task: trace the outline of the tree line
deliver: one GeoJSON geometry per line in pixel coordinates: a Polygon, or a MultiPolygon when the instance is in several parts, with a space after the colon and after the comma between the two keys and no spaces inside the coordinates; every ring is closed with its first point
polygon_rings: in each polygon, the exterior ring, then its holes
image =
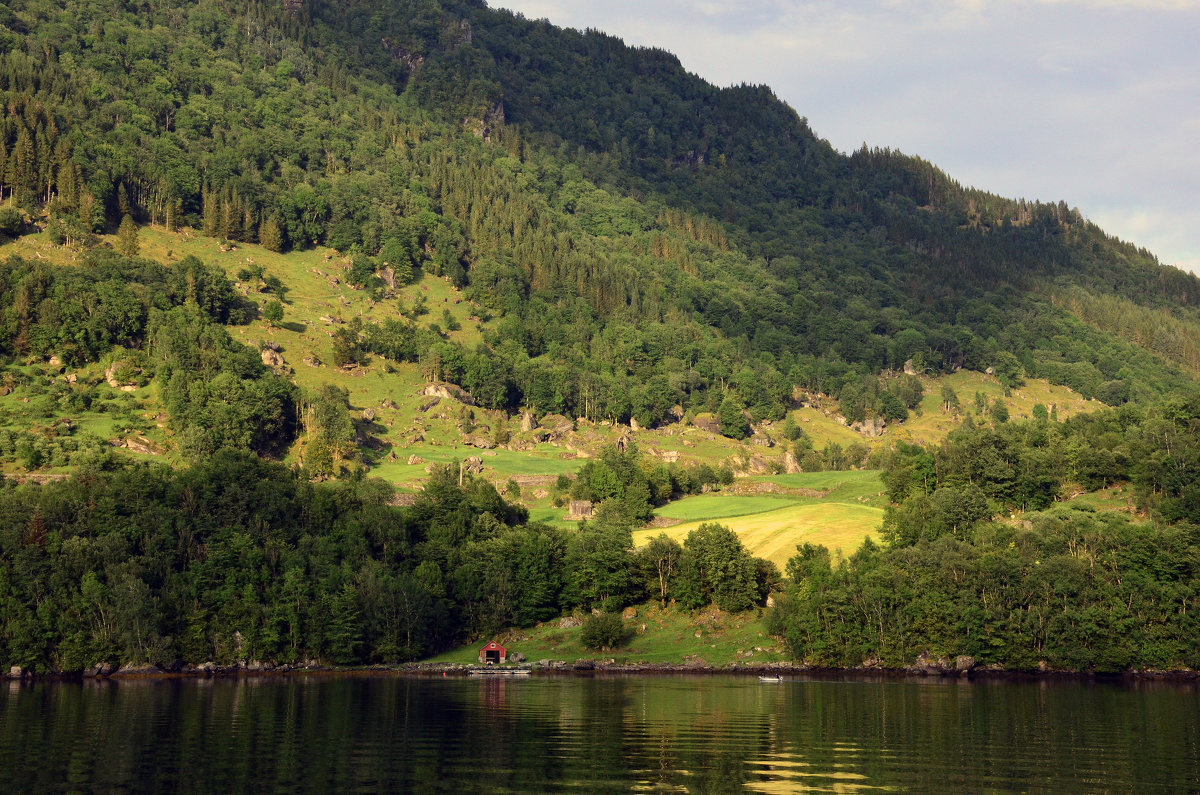
{"type": "Polygon", "coordinates": [[[107,468],[85,467],[69,479],[40,486],[6,483],[0,491],[0,661],[40,672],[81,670],[102,661],[115,664],[258,660],[280,663],[317,659],[338,664],[389,663],[417,659],[509,626],[526,626],[575,610],[615,610],[649,598],[674,599],[691,608],[713,603],[734,611],[762,604],[779,577],[771,564],[752,558],[728,528],[706,524],[681,544],[662,537],[643,550],[633,550],[629,520],[619,499],[601,503],[597,516],[570,533],[529,521],[526,510],[508,503],[486,481],[460,477],[453,467],[436,470],[410,508],[393,507],[391,487],[360,477],[332,484],[314,484],[291,469],[226,449],[188,469],[113,462],[107,468]]]}

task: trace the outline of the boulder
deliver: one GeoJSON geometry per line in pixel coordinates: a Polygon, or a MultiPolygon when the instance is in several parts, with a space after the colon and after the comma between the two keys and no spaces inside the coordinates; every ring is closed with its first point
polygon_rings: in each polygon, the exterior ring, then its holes
{"type": "Polygon", "coordinates": [[[976,661],[974,657],[967,655],[958,655],[954,661],[954,669],[961,674],[964,674],[973,669],[976,665],[976,661]]]}
{"type": "Polygon", "coordinates": [[[414,454],[407,459],[407,463],[410,465],[416,465],[420,464],[425,463],[425,460],[414,454]]]}
{"type": "Polygon", "coordinates": [[[155,665],[146,663],[125,663],[112,675],[117,676],[144,676],[157,675],[163,673],[162,669],[155,665]]]}
{"type": "Polygon", "coordinates": [[[475,402],[470,393],[455,384],[445,383],[432,383],[425,386],[420,393],[422,396],[433,397],[444,399],[454,399],[466,405],[474,406],[475,402]]]}
{"type": "Polygon", "coordinates": [[[365,420],[370,421],[374,421],[375,417],[375,410],[371,408],[367,408],[363,410],[362,416],[365,420]]]}
{"type": "Polygon", "coordinates": [[[800,465],[794,454],[790,451],[785,453],[783,461],[784,467],[787,474],[794,474],[802,472],[800,465]]]}
{"type": "Polygon", "coordinates": [[[582,621],[574,616],[563,616],[558,622],[558,628],[565,629],[582,626],[582,621]]]}
{"type": "Polygon", "coordinates": [[[521,432],[528,432],[533,430],[538,427],[538,423],[531,412],[527,411],[522,413],[521,426],[521,432]]]}
{"type": "Polygon", "coordinates": [[[540,426],[548,431],[553,435],[559,435],[571,432],[574,428],[574,423],[568,418],[562,415],[556,414],[547,414],[540,421],[540,426]]]}
{"type": "Polygon", "coordinates": [[[486,450],[491,450],[496,446],[493,440],[485,436],[480,435],[471,437],[467,441],[468,444],[479,449],[486,450]]]}
{"type": "Polygon", "coordinates": [[[284,361],[282,357],[277,351],[270,348],[264,348],[261,354],[262,363],[267,366],[272,367],[280,367],[284,366],[284,361]]]}
{"type": "Polygon", "coordinates": [[[462,462],[463,471],[469,474],[482,474],[484,467],[482,459],[476,456],[469,456],[462,462]]]}

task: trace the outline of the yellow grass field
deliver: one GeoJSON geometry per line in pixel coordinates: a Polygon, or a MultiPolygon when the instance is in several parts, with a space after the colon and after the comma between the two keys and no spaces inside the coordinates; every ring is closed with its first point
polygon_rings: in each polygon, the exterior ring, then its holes
{"type": "MultiPolygon", "coordinates": [[[[716,520],[737,533],[751,554],[774,562],[782,571],[787,562],[795,553],[797,545],[807,542],[827,546],[833,553],[840,549],[843,556],[851,555],[869,535],[877,538],[883,515],[883,509],[863,505],[843,503],[816,503],[812,504],[795,504],[760,513],[716,520]]],[[[699,527],[703,522],[693,521],[669,527],[639,530],[634,533],[634,546],[642,546],[661,532],[682,543],[690,531],[699,527]]]]}

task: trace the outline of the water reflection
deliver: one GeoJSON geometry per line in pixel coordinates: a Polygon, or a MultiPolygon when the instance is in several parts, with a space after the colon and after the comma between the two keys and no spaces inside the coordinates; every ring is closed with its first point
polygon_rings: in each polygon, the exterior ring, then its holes
{"type": "Polygon", "coordinates": [[[1200,789],[1200,703],[1195,686],[1129,686],[1036,682],[789,681],[777,685],[730,677],[578,678],[564,677],[482,678],[303,677],[191,680],[16,684],[0,691],[0,791],[126,790],[245,791],[457,791],[485,779],[495,792],[576,791],[857,791],[865,789],[1200,789]]]}

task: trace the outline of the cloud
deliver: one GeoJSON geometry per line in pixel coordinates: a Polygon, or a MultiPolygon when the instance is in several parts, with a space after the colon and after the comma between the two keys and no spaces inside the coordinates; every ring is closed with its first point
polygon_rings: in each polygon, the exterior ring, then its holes
{"type": "Polygon", "coordinates": [[[496,0],[496,4],[562,25],[599,28],[637,45],[662,47],[677,54],[685,67],[719,86],[746,82],[767,84],[837,148],[848,152],[862,143],[899,149],[931,160],[961,182],[1008,196],[1067,202],[1114,234],[1151,249],[1168,263],[1200,268],[1200,218],[1190,207],[1200,207],[1200,57],[1200,0],[753,0],[734,4],[707,0],[615,0],[602,4],[577,0],[496,0]]]}

